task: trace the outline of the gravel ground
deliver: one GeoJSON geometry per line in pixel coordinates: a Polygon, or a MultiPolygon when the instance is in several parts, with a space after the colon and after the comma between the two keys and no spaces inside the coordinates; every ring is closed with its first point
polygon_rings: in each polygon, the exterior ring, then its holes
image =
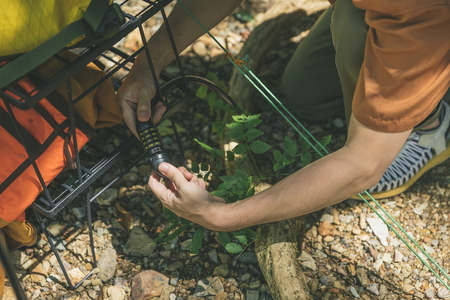
{"type": "MultiPolygon", "coordinates": [[[[81,201],[75,201],[66,207],[57,217],[45,220],[71,278],[76,282],[93,269],[93,273],[75,292],[65,289],[65,278],[43,234],[36,246],[14,252],[12,256],[28,299],[159,299],[163,300],[226,299],[273,299],[258,266],[252,244],[241,254],[229,254],[219,245],[216,232],[206,231],[199,255],[190,255],[189,250],[194,228],[190,228],[174,240],[163,243],[151,243],[168,224],[162,213],[162,208],[145,185],[151,168],[143,160],[92,204],[94,244],[99,267],[94,270],[86,221],[86,211],[81,201]],[[147,287],[146,294],[139,288],[140,284],[147,287]]],[[[349,200],[306,216],[306,230],[298,260],[302,267],[313,299],[450,299],[449,292],[397,236],[384,225],[373,211],[362,201],[349,200]]],[[[425,174],[410,190],[396,197],[380,201],[382,207],[448,272],[448,262],[445,258],[449,245],[447,230],[449,224],[448,203],[450,176],[448,170],[450,163],[446,162],[425,174]]],[[[182,56],[187,73],[203,76],[210,70],[227,82],[232,68],[219,53],[208,38],[202,38],[182,56]]],[[[298,42],[317,16],[311,16],[293,33],[297,38],[283,37],[268,55],[262,70],[272,70],[258,74],[276,95],[282,96],[277,87],[284,67],[298,42]]],[[[263,122],[260,128],[266,133],[264,139],[275,148],[281,147],[284,135],[296,137],[291,127],[257,95],[254,100],[261,104],[251,112],[262,114],[263,122]]],[[[251,24],[243,24],[231,16],[212,31],[217,37],[227,40],[231,51],[237,53],[251,30],[251,24]]],[[[199,161],[203,155],[192,139],[196,137],[208,139],[208,126],[187,118],[181,125],[184,129],[182,141],[186,158],[199,161]]],[[[332,133],[331,150],[339,148],[345,142],[345,123],[340,118],[317,124],[305,122],[306,126],[317,138],[332,133]]],[[[183,161],[171,135],[163,138],[174,163],[183,161]]],[[[120,167],[111,170],[95,183],[93,188],[102,188],[120,167]]],[[[185,108],[186,114],[205,109],[205,104],[195,100],[185,108]]],[[[256,160],[263,171],[270,157],[262,156],[256,160]]],[[[251,11],[256,9],[256,3],[248,0],[242,10],[251,11]]],[[[15,299],[8,285],[4,299],[15,299]]],[[[132,149],[130,157],[140,154],[140,148],[132,149]]],[[[271,2],[265,0],[264,5],[270,6],[271,2]]],[[[281,174],[274,181],[282,178],[281,174]]]]}

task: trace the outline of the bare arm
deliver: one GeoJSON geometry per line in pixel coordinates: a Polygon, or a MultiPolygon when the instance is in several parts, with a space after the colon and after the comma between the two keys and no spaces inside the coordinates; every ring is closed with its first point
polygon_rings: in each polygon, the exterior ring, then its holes
{"type": "Polygon", "coordinates": [[[258,224],[271,222],[307,214],[342,201],[375,185],[399,152],[411,131],[396,133],[385,133],[377,132],[366,127],[360,123],[352,116],[350,123],[348,138],[345,146],[337,151],[314,162],[291,175],[264,192],[232,204],[225,204],[220,198],[214,197],[191,184],[175,167],[167,164],[169,170],[160,170],[173,181],[177,189],[175,193],[171,190],[166,188],[158,181],[158,177],[153,174],[149,182],[150,187],[165,206],[179,215],[213,230],[226,231],[231,231],[258,224]]]}
{"type": "MultiPolygon", "coordinates": [[[[123,113],[125,122],[130,129],[135,135],[136,118],[143,122],[148,121],[151,116],[151,108],[150,103],[156,92],[153,78],[151,74],[145,53],[141,53],[137,58],[127,77],[118,92],[118,100],[123,113]]],[[[241,0],[229,0],[225,1],[209,0],[183,0],[183,4],[193,13],[207,29],[211,29],[226,17],[233,12],[236,7],[243,1],[241,0]]],[[[179,4],[176,4],[168,19],[170,26],[176,45],[178,51],[181,52],[199,37],[205,33],[201,27],[187,13],[179,4]]],[[[151,57],[158,76],[163,69],[175,58],[164,24],[148,41],[151,57]]],[[[160,118],[164,110],[161,108],[157,109],[153,118],[157,122],[160,118]]]]}

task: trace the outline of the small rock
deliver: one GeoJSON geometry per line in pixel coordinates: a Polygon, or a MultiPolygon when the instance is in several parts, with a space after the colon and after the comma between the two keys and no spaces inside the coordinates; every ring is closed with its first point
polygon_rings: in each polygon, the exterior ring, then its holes
{"type": "Polygon", "coordinates": [[[358,280],[363,287],[367,286],[370,282],[368,278],[366,270],[363,268],[357,268],[356,272],[356,276],[358,280]]]}
{"type": "Polygon", "coordinates": [[[365,289],[374,295],[378,296],[379,294],[379,292],[377,284],[374,283],[369,285],[365,289]]]}
{"type": "Polygon", "coordinates": [[[199,280],[195,289],[194,295],[200,297],[219,294],[217,293],[224,291],[224,288],[222,283],[219,277],[214,277],[212,278],[199,280]]]}
{"type": "MultiPolygon", "coordinates": [[[[108,206],[110,206],[115,199],[116,199],[118,194],[118,190],[115,188],[108,188],[100,194],[95,200],[98,204],[108,206]]],[[[98,194],[102,189],[103,188],[98,188],[97,190],[96,188],[95,194],[98,194]]]]}
{"type": "Polygon", "coordinates": [[[396,250],[394,252],[394,261],[397,262],[401,262],[403,258],[403,254],[400,251],[396,250]]]}
{"type": "Polygon", "coordinates": [[[338,232],[328,220],[323,220],[319,225],[317,230],[319,235],[324,236],[322,237],[331,236],[333,237],[336,236],[338,232]]]}
{"type": "Polygon", "coordinates": [[[374,234],[376,235],[383,246],[388,246],[387,238],[389,237],[389,234],[387,225],[379,218],[367,218],[367,223],[368,221],[369,225],[373,231],[374,234]]]}
{"type": "Polygon", "coordinates": [[[116,252],[115,250],[111,248],[106,248],[108,249],[105,249],[100,258],[98,261],[99,273],[98,275],[100,279],[104,282],[106,282],[113,278],[114,274],[116,270],[117,258],[116,252]]]}
{"type": "Polygon", "coordinates": [[[259,291],[257,290],[247,290],[245,296],[246,296],[245,299],[248,300],[259,300],[259,291]]]}
{"type": "Polygon", "coordinates": [[[228,275],[229,271],[228,265],[224,264],[222,264],[220,265],[215,267],[213,271],[213,275],[216,276],[226,277],[228,275]]]}
{"type": "Polygon", "coordinates": [[[237,257],[237,260],[242,263],[247,264],[257,264],[258,262],[255,252],[245,252],[243,253],[237,257]]]}
{"type": "Polygon", "coordinates": [[[403,287],[402,287],[405,292],[408,293],[414,290],[415,288],[415,287],[409,284],[404,284],[403,287]]]}
{"type": "Polygon", "coordinates": [[[430,287],[431,288],[427,288],[425,292],[426,297],[430,299],[433,299],[435,295],[434,290],[434,288],[430,287]]]}
{"type": "Polygon", "coordinates": [[[109,300],[124,300],[126,295],[125,291],[121,288],[116,286],[109,286],[108,289],[109,300]]]}
{"type": "Polygon", "coordinates": [[[359,298],[360,296],[357,291],[353,286],[350,286],[350,292],[355,298],[359,298]]]}
{"type": "Polygon", "coordinates": [[[443,299],[449,297],[449,293],[450,294],[448,289],[444,287],[440,289],[439,289],[437,293],[437,297],[443,299]]]}

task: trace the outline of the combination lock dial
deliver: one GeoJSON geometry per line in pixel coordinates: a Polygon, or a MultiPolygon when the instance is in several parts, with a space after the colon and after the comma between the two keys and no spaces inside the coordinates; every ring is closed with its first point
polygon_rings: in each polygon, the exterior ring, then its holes
{"type": "Polygon", "coordinates": [[[137,131],[141,142],[143,146],[145,151],[149,153],[150,157],[149,160],[152,167],[160,176],[165,177],[158,170],[159,165],[163,162],[170,162],[167,155],[164,151],[163,147],[163,143],[159,132],[157,128],[152,121],[144,122],[137,121],[137,131]]]}

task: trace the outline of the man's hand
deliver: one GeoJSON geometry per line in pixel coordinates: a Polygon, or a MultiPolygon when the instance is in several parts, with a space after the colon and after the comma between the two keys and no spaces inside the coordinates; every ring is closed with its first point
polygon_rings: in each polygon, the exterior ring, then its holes
{"type": "Polygon", "coordinates": [[[156,105],[152,117],[151,101],[154,97],[156,93],[156,86],[147,63],[142,63],[132,69],[124,81],[117,93],[118,102],[122,111],[125,123],[135,136],[137,136],[136,127],[136,120],[143,122],[147,122],[151,116],[154,123],[158,123],[165,110],[165,108],[160,101],[156,105]]]}
{"type": "Polygon", "coordinates": [[[160,172],[169,179],[165,184],[160,182],[161,177],[154,171],[150,177],[148,185],[164,206],[179,216],[187,219],[211,229],[221,230],[220,225],[218,228],[215,222],[219,221],[215,213],[217,209],[225,206],[225,200],[221,198],[212,196],[205,188],[205,182],[193,174],[183,167],[177,168],[167,163],[163,163],[158,167],[160,172]]]}

